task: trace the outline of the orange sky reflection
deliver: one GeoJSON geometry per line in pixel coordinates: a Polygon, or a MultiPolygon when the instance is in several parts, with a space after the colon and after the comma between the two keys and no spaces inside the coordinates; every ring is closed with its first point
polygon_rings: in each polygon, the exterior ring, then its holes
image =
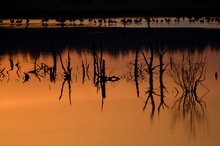
{"type": "MultiPolygon", "coordinates": [[[[9,81],[7,75],[0,84],[1,94],[0,102],[1,128],[0,145],[8,146],[17,145],[27,146],[52,145],[91,145],[98,146],[104,145],[108,146],[117,145],[137,146],[150,145],[160,146],[164,145],[175,146],[177,145],[182,146],[190,144],[196,146],[215,145],[219,145],[220,126],[219,125],[220,119],[217,115],[219,110],[220,97],[219,86],[219,80],[215,80],[214,75],[214,71],[220,71],[219,67],[216,63],[220,56],[220,52],[208,52],[208,60],[205,85],[211,91],[203,98],[207,105],[207,109],[209,124],[209,131],[206,126],[203,131],[197,132],[197,139],[194,141],[189,141],[186,135],[186,127],[189,125],[179,122],[174,128],[171,124],[171,118],[170,109],[166,108],[162,109],[159,116],[156,109],[154,118],[150,121],[151,107],[150,101],[145,111],[142,110],[146,97],[145,93],[149,83],[145,81],[140,82],[140,99],[137,96],[134,82],[128,82],[125,76],[128,71],[127,63],[135,61],[135,54],[129,53],[126,57],[122,57],[113,59],[107,54],[103,54],[106,64],[106,75],[114,75],[122,78],[117,82],[107,82],[106,87],[106,98],[104,102],[103,110],[101,110],[102,98],[100,89],[98,92],[93,82],[92,75],[93,71],[91,62],[90,67],[90,80],[86,76],[84,84],[82,82],[82,60],[85,60],[85,56],[78,56],[76,52],[71,52],[72,81],[71,84],[71,93],[72,105],[69,104],[69,91],[67,82],[65,83],[61,100],[59,101],[63,79],[62,77],[63,73],[60,62],[57,63],[57,79],[55,83],[51,83],[48,76],[42,77],[40,81],[36,76],[31,75],[29,81],[23,83],[23,72],[33,69],[34,60],[29,57],[22,59],[21,54],[12,57],[14,61],[19,60],[21,68],[20,73],[20,79],[16,73],[16,68],[9,72],[10,77],[9,81]],[[23,61],[28,59],[28,62],[23,61]]],[[[165,72],[164,79],[164,83],[167,88],[165,101],[169,107],[171,107],[176,93],[173,87],[175,86],[165,72]]],[[[10,69],[9,56],[4,56],[1,62],[0,68],[10,69]]],[[[40,56],[36,63],[51,64],[53,58],[48,56],[47,58],[40,56]]],[[[67,51],[62,54],[64,66],[67,67],[67,51]]],[[[155,88],[159,86],[157,73],[155,75],[154,84],[155,88]]],[[[91,54],[86,54],[88,63],[93,58],[91,54]]],[[[157,107],[159,103],[159,97],[154,96],[157,107]]],[[[167,53],[165,60],[168,60],[171,54],[167,53]]]]}

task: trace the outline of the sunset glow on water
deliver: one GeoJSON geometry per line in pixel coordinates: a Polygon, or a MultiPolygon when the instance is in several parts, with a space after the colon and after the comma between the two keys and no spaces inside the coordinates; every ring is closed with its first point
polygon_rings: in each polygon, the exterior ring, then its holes
{"type": "MultiPolygon", "coordinates": [[[[182,53],[178,52],[168,51],[164,56],[164,64],[168,65],[164,74],[164,84],[166,88],[165,95],[165,102],[169,108],[165,107],[161,109],[159,115],[157,109],[160,102],[159,96],[154,95],[156,105],[156,109],[153,117],[151,116],[152,112],[150,100],[145,110],[143,109],[147,96],[146,92],[149,86],[148,76],[145,72],[139,80],[139,86],[140,96],[137,97],[136,87],[134,82],[133,73],[135,57],[135,51],[121,55],[113,56],[105,52],[102,57],[105,61],[106,75],[119,77],[120,81],[112,82],[110,81],[106,82],[106,98],[102,100],[102,93],[101,89],[96,87],[93,82],[93,56],[91,52],[85,52],[79,53],[70,48],[69,55],[72,79],[70,83],[72,88],[68,88],[68,82],[65,82],[62,90],[62,84],[64,80],[64,74],[61,62],[57,53],[57,74],[55,83],[50,81],[49,72],[44,75],[41,69],[36,75],[30,73],[36,67],[38,70],[42,64],[53,67],[54,57],[50,54],[45,54],[42,52],[39,56],[35,55],[18,53],[19,54],[1,55],[1,72],[4,67],[4,78],[1,73],[1,81],[0,85],[1,91],[0,105],[1,123],[1,145],[12,145],[16,144],[21,145],[85,145],[144,145],[148,144],[153,145],[196,145],[200,146],[209,144],[214,145],[219,145],[218,139],[220,128],[218,124],[220,120],[217,115],[219,110],[219,80],[214,78],[215,71],[219,72],[219,67],[216,62],[220,56],[219,51],[213,51],[207,47],[205,51],[193,54],[199,58],[207,56],[207,61],[205,74],[206,78],[198,88],[197,92],[199,97],[205,95],[202,99],[206,104],[205,113],[203,114],[200,110],[194,116],[202,115],[205,117],[194,117],[189,113],[184,117],[174,118],[172,107],[177,98],[181,96],[182,92],[169,75],[170,66],[169,65],[170,57],[172,57],[174,62],[182,59],[182,53]],[[13,70],[10,70],[11,66],[9,59],[20,62],[19,69],[14,66],[13,70]],[[83,79],[83,75],[82,60],[88,68],[88,75],[83,79]],[[29,80],[24,82],[25,78],[24,74],[29,72],[30,77],[29,80]],[[70,103],[69,92],[71,89],[71,105],[70,103]],[[59,98],[62,92],[62,99],[59,98]]],[[[159,95],[159,79],[158,68],[155,68],[154,81],[155,93],[159,95]]],[[[143,51],[148,59],[150,58],[150,51],[139,50],[139,65],[144,65],[144,59],[140,52],[143,51]]],[[[68,48],[61,55],[63,63],[65,69],[68,65],[68,48]]],[[[158,64],[158,57],[155,56],[154,65],[158,64]]],[[[97,47],[97,54],[100,58],[100,52],[97,47]]]]}
{"type": "Polygon", "coordinates": [[[220,28],[219,5],[215,4],[217,0],[204,1],[190,0],[173,1],[161,0],[155,2],[150,0],[82,0],[78,1],[66,0],[9,0],[0,5],[0,140],[0,146],[133,146],[220,146],[220,118],[219,114],[220,108],[220,63],[220,28]]]}

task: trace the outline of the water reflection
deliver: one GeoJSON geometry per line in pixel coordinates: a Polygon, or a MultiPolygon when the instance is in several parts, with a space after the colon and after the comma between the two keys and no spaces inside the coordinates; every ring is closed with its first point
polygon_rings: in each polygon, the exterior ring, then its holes
{"type": "Polygon", "coordinates": [[[137,97],[141,96],[140,95],[139,86],[139,81],[142,80],[146,80],[146,79],[148,75],[148,79],[146,82],[150,83],[149,84],[146,92],[145,93],[147,96],[143,109],[144,110],[145,110],[149,100],[150,99],[152,107],[151,117],[152,119],[154,114],[155,108],[155,102],[154,95],[159,96],[160,98],[160,103],[158,107],[158,112],[160,112],[161,107],[167,107],[168,109],[168,105],[165,103],[164,98],[165,98],[164,91],[167,91],[163,81],[163,76],[167,66],[169,65],[167,63],[165,66],[164,61],[163,57],[167,51],[168,50],[160,49],[157,47],[159,46],[154,46],[150,43],[147,45],[149,46],[150,56],[147,58],[143,50],[139,52],[139,50],[138,48],[136,49],[135,60],[133,64],[134,66],[134,72],[133,76],[130,71],[130,75],[127,76],[134,77],[135,86],[136,86],[137,97]],[[154,86],[154,76],[155,74],[159,74],[159,93],[157,93],[156,89],[154,86]],[[160,63],[155,65],[155,57],[157,57],[160,63]],[[139,53],[141,53],[143,57],[144,58],[141,58],[139,57],[139,53]],[[155,69],[160,68],[157,70],[155,69]]]}
{"type": "Polygon", "coordinates": [[[194,138],[195,140],[196,136],[197,128],[201,128],[198,126],[202,126],[202,128],[207,129],[209,129],[206,127],[209,127],[206,113],[206,104],[203,100],[206,94],[210,91],[203,83],[205,81],[206,75],[207,53],[201,53],[198,55],[197,53],[193,53],[190,51],[183,53],[182,60],[173,60],[171,63],[171,68],[169,71],[170,75],[174,81],[176,85],[177,85],[181,88],[181,92],[179,96],[179,90],[176,96],[176,98],[177,98],[173,105],[171,109],[172,115],[172,120],[173,124],[171,125],[177,125],[175,124],[179,121],[177,120],[183,119],[186,123],[189,122],[187,125],[190,125],[186,128],[189,128],[189,137],[194,138]],[[198,95],[198,86],[202,86],[204,91],[205,90],[207,91],[202,95],[198,95]]]}
{"type": "MultiPolygon", "coordinates": [[[[141,118],[134,119],[136,115],[140,116],[139,111],[145,111],[150,114],[150,119],[155,123],[156,114],[155,109],[157,109],[160,117],[166,116],[163,127],[167,127],[170,118],[172,127],[174,127],[183,120],[188,127],[184,127],[184,129],[189,128],[189,138],[196,138],[198,131],[198,126],[202,125],[205,129],[209,127],[206,108],[211,106],[205,101],[211,101],[209,93],[215,96],[220,95],[214,87],[210,88],[212,79],[217,82],[218,64],[214,64],[219,57],[219,50],[218,31],[204,30],[185,30],[152,30],[150,36],[145,29],[138,30],[116,29],[118,30],[99,29],[91,30],[87,29],[75,30],[59,29],[55,30],[51,29],[44,30],[15,30],[15,32],[10,30],[1,30],[1,55],[0,78],[2,86],[9,84],[12,85],[22,82],[21,88],[39,84],[44,85],[50,83],[49,91],[39,88],[37,90],[33,87],[29,89],[30,92],[47,94],[52,94],[56,100],[70,104],[72,108],[81,106],[91,108],[92,99],[99,104],[101,100],[101,111],[104,111],[104,100],[106,115],[110,110],[113,117],[116,115],[125,119],[123,123],[135,120],[133,130],[140,126],[144,135],[148,130],[141,127],[147,123],[145,119],[141,125],[137,124],[141,118]],[[73,101],[78,101],[90,100],[86,104],[72,105],[73,101]],[[190,34],[195,34],[200,38],[195,42],[191,43],[191,38],[190,34]],[[113,109],[118,106],[130,111],[121,114],[119,109],[113,109]],[[179,32],[184,32],[188,34],[180,38],[174,38],[180,36],[179,32]],[[117,83],[118,87],[112,88],[109,83],[117,83]],[[129,102],[129,106],[123,108],[122,103],[129,102]],[[99,96],[98,92],[101,92],[101,99],[93,99],[99,96]],[[208,40],[204,34],[208,34],[212,40],[208,40]],[[114,100],[120,101],[115,105],[110,103],[115,103],[114,100]],[[167,112],[171,111],[171,119],[167,112]],[[110,70],[115,67],[114,73],[110,70]],[[76,81],[81,79],[80,84],[76,81]],[[208,53],[205,48],[209,48],[208,53]],[[213,62],[208,65],[208,61],[213,62]],[[64,88],[66,84],[69,88],[64,88]],[[186,40],[182,43],[184,37],[186,40]]],[[[3,91],[3,95],[7,96],[10,89],[3,91]]],[[[116,119],[106,121],[118,124],[116,119]]],[[[157,130],[158,134],[164,130],[157,130]]],[[[82,118],[82,113],[78,113],[82,118]]],[[[127,133],[123,131],[122,135],[127,133]]],[[[1,103],[5,102],[3,99],[1,103]]]]}
{"type": "Polygon", "coordinates": [[[59,100],[61,99],[63,94],[63,89],[66,81],[68,84],[69,95],[69,99],[70,105],[72,101],[71,98],[71,87],[72,75],[71,73],[72,69],[70,65],[70,49],[68,49],[68,54],[67,67],[65,68],[63,63],[61,54],[59,53],[61,65],[63,70],[63,81],[61,89],[61,91],[60,95],[59,100]]]}
{"type": "Polygon", "coordinates": [[[142,52],[144,59],[145,63],[146,61],[147,68],[145,70],[149,75],[149,89],[145,92],[149,95],[148,96],[147,98],[143,109],[145,109],[147,105],[149,99],[151,100],[152,108],[152,112],[151,117],[153,116],[155,108],[155,104],[153,95],[157,94],[154,91],[153,77],[154,73],[153,74],[154,69],[158,66],[154,66],[153,64],[154,58],[154,54],[152,46],[151,45],[149,46],[150,50],[150,56],[149,60],[147,60],[144,53],[142,52]]]}
{"type": "Polygon", "coordinates": [[[103,58],[102,46],[101,45],[100,58],[96,52],[95,48],[93,46],[93,59],[94,75],[94,83],[97,88],[97,90],[98,92],[101,88],[102,98],[102,104],[101,108],[103,111],[104,100],[106,97],[106,83],[109,82],[115,82],[120,80],[120,78],[116,76],[107,76],[106,73],[105,60],[103,58]]]}
{"type": "MultiPolygon", "coordinates": [[[[151,101],[151,118],[153,118],[155,109],[155,98],[159,95],[160,99],[158,106],[158,111],[159,113],[162,106],[168,108],[168,106],[165,102],[165,95],[164,91],[169,95],[168,91],[164,83],[164,78],[164,73],[168,74],[173,79],[174,83],[180,87],[181,91],[174,86],[176,93],[174,99],[176,99],[171,107],[171,114],[172,122],[171,124],[173,128],[179,123],[183,120],[187,126],[186,127],[189,133],[188,135],[190,139],[196,139],[198,129],[202,127],[204,133],[209,133],[209,126],[207,117],[206,104],[203,98],[211,91],[202,83],[206,80],[207,57],[207,51],[199,52],[186,49],[183,55],[181,61],[177,56],[173,55],[169,56],[169,61],[164,61],[164,57],[168,50],[163,49],[159,49],[157,45],[153,45],[150,43],[148,43],[149,48],[148,59],[143,51],[141,51],[143,58],[139,57],[139,52],[140,54],[138,47],[136,50],[134,64],[133,62],[129,68],[134,68],[134,74],[130,71],[128,76],[130,80],[135,82],[137,97],[140,97],[139,82],[145,80],[147,75],[149,80],[145,81],[148,85],[147,91],[144,92],[147,96],[144,105],[143,110],[145,110],[149,100],[151,101]],[[154,87],[155,82],[153,82],[159,78],[159,87],[154,87]],[[153,77],[155,74],[159,74],[158,78],[153,77]],[[155,56],[158,60],[155,64],[155,56]],[[198,92],[198,88],[200,88],[200,92],[198,92]]],[[[215,71],[215,79],[217,75],[215,71]]]]}

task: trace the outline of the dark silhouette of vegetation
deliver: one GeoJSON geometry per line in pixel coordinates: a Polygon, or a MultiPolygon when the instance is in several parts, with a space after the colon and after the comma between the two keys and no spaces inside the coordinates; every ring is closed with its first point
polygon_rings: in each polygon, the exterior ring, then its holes
{"type": "Polygon", "coordinates": [[[19,78],[20,78],[20,74],[19,73],[21,69],[19,60],[16,61],[18,62],[14,65],[17,67],[16,73],[19,78]]]}
{"type": "MultiPolygon", "coordinates": [[[[50,77],[50,82],[54,82],[55,84],[57,73],[56,74],[57,70],[57,64],[56,53],[55,53],[53,44],[52,42],[51,49],[53,60],[53,65],[54,66],[50,67],[46,64],[42,62],[41,63],[37,63],[37,61],[39,57],[40,53],[35,57],[34,65],[33,69],[24,73],[24,82],[28,81],[30,79],[30,75],[33,74],[36,76],[39,81],[41,81],[42,76],[43,78],[47,76],[48,73],[50,77]]],[[[16,72],[19,78],[20,78],[20,76],[18,72],[20,71],[20,63],[18,60],[17,63],[14,65],[17,67],[17,71],[16,72]]]]}
{"type": "Polygon", "coordinates": [[[135,59],[133,64],[133,62],[129,62],[127,65],[128,69],[128,72],[125,74],[123,74],[123,78],[126,78],[127,80],[127,82],[135,82],[136,91],[137,97],[140,97],[140,92],[139,85],[142,81],[146,81],[146,78],[147,74],[145,72],[145,65],[146,67],[145,63],[142,62],[142,59],[141,61],[139,55],[140,51],[140,50],[137,46],[135,53],[135,59]]]}
{"type": "Polygon", "coordinates": [[[40,67],[37,63],[37,59],[38,59],[40,54],[39,52],[35,59],[34,64],[34,69],[28,72],[28,73],[33,74],[37,77],[39,81],[41,81],[40,77],[44,77],[39,74],[42,68],[40,68],[40,67]]]}
{"type": "Polygon", "coordinates": [[[82,61],[82,84],[84,84],[85,78],[85,66],[83,60],[82,61]]]}
{"type": "Polygon", "coordinates": [[[56,54],[54,49],[53,42],[51,47],[52,51],[53,61],[53,65],[54,66],[50,67],[49,68],[50,73],[49,71],[50,77],[50,81],[55,83],[56,79],[56,76],[57,72],[56,74],[57,70],[57,61],[56,54]]]}
{"type": "Polygon", "coordinates": [[[149,59],[148,59],[143,51],[140,51],[143,57],[143,61],[139,56],[139,50],[137,47],[136,50],[134,63],[131,62],[128,66],[128,67],[130,71],[127,75],[128,82],[129,81],[134,81],[135,83],[136,90],[137,94],[137,97],[140,97],[139,85],[139,81],[144,81],[149,83],[149,85],[148,90],[144,93],[148,95],[144,105],[143,110],[145,110],[150,99],[152,107],[151,118],[153,117],[156,106],[155,100],[154,99],[154,95],[159,96],[160,96],[160,102],[158,107],[158,111],[159,113],[162,106],[164,109],[164,106],[168,108],[168,106],[165,102],[164,97],[165,99],[164,91],[167,91],[165,86],[163,82],[163,76],[167,66],[169,65],[167,63],[165,66],[163,59],[164,55],[166,54],[167,50],[159,49],[158,46],[154,47],[153,47],[151,43],[149,43],[150,56],[149,59]],[[154,74],[158,72],[157,71],[159,72],[159,82],[160,86],[159,89],[159,93],[156,93],[156,89],[153,82],[154,80],[154,74]],[[159,61],[159,65],[155,65],[154,62],[155,57],[158,57],[159,61]],[[132,75],[131,70],[132,66],[134,66],[134,72],[132,75]],[[146,80],[146,76],[148,76],[148,80],[146,80]],[[157,70],[155,69],[160,68],[157,70]]]}
{"type": "Polygon", "coordinates": [[[10,75],[9,72],[12,71],[13,71],[14,67],[14,63],[13,58],[12,60],[10,56],[9,60],[10,64],[10,69],[6,71],[7,75],[8,75],[8,79],[7,81],[8,83],[10,79],[10,75]]]}
{"type": "Polygon", "coordinates": [[[13,70],[14,66],[14,63],[12,59],[11,58],[9,59],[10,63],[10,70],[9,71],[13,70]]]}
{"type": "Polygon", "coordinates": [[[159,75],[160,91],[160,103],[158,107],[158,112],[160,112],[160,108],[166,106],[164,107],[168,107],[166,103],[164,101],[165,96],[164,94],[164,90],[165,90],[167,91],[165,86],[163,82],[163,77],[164,71],[167,69],[165,68],[169,65],[165,65],[165,66],[164,68],[163,58],[164,54],[168,51],[166,50],[159,50],[159,48],[156,49],[156,50],[159,57],[159,75]]]}
{"type": "Polygon", "coordinates": [[[137,95],[138,98],[139,96],[140,93],[139,92],[139,85],[138,78],[139,74],[138,69],[139,71],[138,66],[138,53],[139,51],[137,47],[136,52],[135,58],[134,69],[134,74],[135,80],[134,78],[135,82],[137,95]]]}
{"type": "Polygon", "coordinates": [[[144,111],[148,103],[149,98],[151,101],[152,108],[151,117],[153,117],[155,109],[155,104],[154,97],[152,96],[157,95],[154,90],[153,81],[154,70],[157,66],[158,68],[158,65],[156,66],[153,65],[154,57],[154,51],[153,47],[149,42],[150,55],[151,55],[149,59],[149,62],[147,59],[143,51],[141,52],[144,58],[145,64],[146,62],[147,68],[144,70],[148,73],[149,77],[149,87],[147,91],[146,90],[146,94],[148,94],[148,96],[146,100],[143,108],[144,111]]]}
{"type": "Polygon", "coordinates": [[[24,83],[28,81],[29,81],[30,77],[29,74],[24,72],[24,79],[23,83],[24,83]]]}
{"type": "Polygon", "coordinates": [[[179,119],[183,119],[185,121],[189,121],[190,128],[189,131],[189,136],[195,138],[196,134],[197,126],[202,124],[206,129],[208,126],[207,122],[206,109],[206,105],[204,101],[202,99],[209,91],[210,90],[201,83],[205,80],[206,56],[196,56],[196,54],[193,55],[191,52],[187,52],[189,53],[183,55],[182,60],[173,62],[173,69],[169,71],[170,76],[171,76],[176,84],[181,88],[182,93],[178,98],[178,95],[176,95],[177,99],[172,107],[172,121],[174,125],[179,119]],[[206,89],[207,91],[204,95],[200,96],[197,93],[197,89],[199,85],[200,85],[206,89]]]}
{"type": "Polygon", "coordinates": [[[37,63],[37,59],[39,58],[40,53],[38,53],[38,54],[35,58],[34,62],[34,66],[32,70],[25,72],[24,73],[24,79],[23,83],[27,82],[28,80],[29,82],[30,76],[31,74],[35,75],[35,76],[41,83],[41,77],[43,77],[45,76],[41,74],[42,69],[43,67],[43,63],[40,64],[42,65],[38,65],[37,63]]]}
{"type": "MultiPolygon", "coordinates": [[[[170,68],[169,73],[172,78],[177,85],[182,89],[182,93],[180,96],[181,91],[178,90],[178,88],[174,87],[177,93],[175,97],[177,99],[171,109],[173,116],[173,120],[176,121],[179,117],[183,117],[183,119],[190,117],[192,134],[195,133],[196,120],[201,121],[201,119],[206,122],[206,104],[202,99],[205,95],[201,96],[197,94],[197,89],[200,85],[205,88],[209,91],[202,83],[205,79],[206,56],[204,57],[198,57],[192,56],[191,52],[188,52],[188,54],[184,54],[182,60],[178,62],[174,60],[174,58],[170,56],[170,68]]],[[[129,65],[133,67],[130,71],[132,75],[128,77],[135,83],[136,92],[138,97],[140,97],[139,83],[147,78],[148,87],[146,93],[144,94],[148,96],[144,100],[144,105],[143,110],[145,110],[150,99],[151,105],[151,119],[154,115],[156,107],[160,113],[161,108],[168,107],[168,106],[165,102],[165,91],[167,91],[163,81],[164,75],[168,65],[164,63],[164,56],[168,50],[163,49],[159,49],[158,46],[154,46],[149,43],[149,59],[144,51],[139,50],[139,48],[136,48],[135,55],[135,59],[129,65]],[[154,82],[155,80],[154,75],[159,72],[159,90],[160,91],[156,90],[154,82]],[[156,104],[155,95],[160,97],[160,101],[157,107],[156,104]],[[155,64],[155,59],[159,59],[159,64],[155,64]]],[[[39,63],[38,59],[40,55],[40,52],[34,59],[33,69],[23,72],[23,83],[28,82],[33,75],[40,81],[49,74],[50,82],[56,82],[57,76],[57,54],[58,54],[63,72],[61,89],[59,99],[60,101],[63,97],[63,93],[65,84],[68,83],[69,99],[70,106],[72,103],[71,94],[72,72],[70,56],[70,47],[68,51],[67,65],[64,64],[60,53],[56,53],[52,42],[51,49],[53,59],[52,60],[53,64],[50,66],[43,62],[39,63]]],[[[95,45],[93,48],[93,61],[94,77],[93,81],[97,91],[101,91],[102,102],[101,107],[102,111],[104,106],[104,101],[107,96],[106,92],[107,82],[115,82],[120,80],[120,77],[107,75],[106,65],[106,61],[103,55],[102,44],[100,52],[96,51],[95,45]]],[[[6,72],[10,78],[9,72],[14,70],[15,72],[15,67],[17,67],[16,73],[19,78],[21,69],[20,62],[15,63],[12,57],[9,60],[9,65],[8,69],[4,68],[0,69],[0,80],[3,81],[6,72]]],[[[82,60],[82,82],[83,84],[87,75],[89,80],[89,71],[90,63],[87,63],[87,58],[84,60],[82,60]]]]}
{"type": "Polygon", "coordinates": [[[82,82],[84,85],[85,79],[86,75],[89,81],[90,80],[89,71],[90,64],[91,62],[88,64],[87,62],[87,58],[85,58],[85,64],[83,60],[82,61],[82,82]]]}
{"type": "Polygon", "coordinates": [[[65,68],[63,63],[61,54],[59,53],[61,65],[64,72],[63,77],[63,82],[61,87],[61,91],[60,95],[59,100],[61,100],[63,93],[63,91],[65,83],[66,82],[68,83],[69,97],[70,106],[72,102],[71,97],[71,80],[72,82],[71,73],[72,69],[70,65],[70,49],[68,49],[68,58],[67,67],[65,68]]]}
{"type": "Polygon", "coordinates": [[[100,58],[97,54],[94,47],[93,48],[93,57],[94,61],[93,59],[94,71],[94,83],[97,88],[97,93],[101,88],[102,95],[102,99],[101,110],[103,110],[104,102],[105,97],[106,99],[106,83],[109,82],[115,82],[120,80],[120,78],[116,76],[108,76],[106,75],[105,60],[103,58],[102,53],[102,49],[101,47],[100,58]]]}
{"type": "Polygon", "coordinates": [[[215,71],[215,78],[217,81],[218,77],[218,73],[219,72],[215,71]]]}
{"type": "Polygon", "coordinates": [[[4,80],[5,76],[4,72],[5,68],[4,68],[0,70],[0,81],[2,82],[4,80]]]}

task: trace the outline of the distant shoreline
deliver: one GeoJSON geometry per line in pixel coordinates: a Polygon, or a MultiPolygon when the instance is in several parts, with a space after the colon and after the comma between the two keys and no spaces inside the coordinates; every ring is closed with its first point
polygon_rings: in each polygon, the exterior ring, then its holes
{"type": "Polygon", "coordinates": [[[151,17],[160,16],[168,17],[173,16],[171,17],[180,16],[213,16],[220,17],[220,5],[213,3],[178,3],[174,4],[166,3],[158,3],[154,4],[150,2],[149,4],[137,5],[126,5],[118,4],[120,5],[115,4],[115,5],[111,4],[107,5],[96,5],[92,4],[88,5],[48,5],[42,6],[38,5],[26,6],[22,5],[18,6],[0,6],[0,19],[19,18],[58,18],[62,17],[66,18],[79,17],[85,18],[92,17],[124,17],[128,16],[137,17],[147,16],[151,17]]]}

